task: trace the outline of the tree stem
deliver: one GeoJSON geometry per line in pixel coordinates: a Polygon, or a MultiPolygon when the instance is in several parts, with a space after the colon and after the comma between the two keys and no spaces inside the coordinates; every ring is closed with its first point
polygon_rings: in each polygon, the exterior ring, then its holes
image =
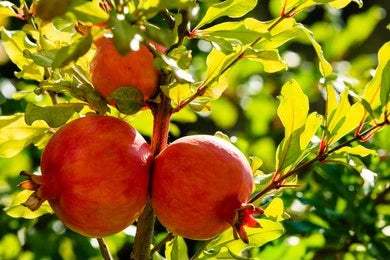
{"type": "Polygon", "coordinates": [[[99,246],[100,250],[104,260],[111,260],[113,259],[105,242],[103,238],[97,238],[97,239],[99,246]]]}
{"type": "MultiPolygon", "coordinates": [[[[144,260],[151,259],[151,249],[150,247],[152,240],[155,220],[155,216],[149,200],[138,220],[137,225],[137,232],[135,237],[134,248],[131,257],[134,260],[144,260]]],[[[151,107],[154,119],[153,132],[151,143],[151,149],[154,156],[158,155],[168,144],[168,136],[171,111],[170,99],[161,93],[161,102],[156,105],[151,107]]],[[[152,179],[152,175],[150,175],[150,184],[152,179]]]]}

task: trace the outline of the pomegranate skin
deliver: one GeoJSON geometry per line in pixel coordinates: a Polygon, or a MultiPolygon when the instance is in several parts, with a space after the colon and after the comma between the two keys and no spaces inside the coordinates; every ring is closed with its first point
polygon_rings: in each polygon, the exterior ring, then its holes
{"type": "Polygon", "coordinates": [[[48,143],[43,152],[41,160],[42,182],[38,195],[47,200],[60,220],[69,228],[83,235],[91,237],[102,237],[119,232],[131,224],[139,215],[142,211],[148,198],[148,185],[152,156],[149,146],[138,132],[123,121],[113,117],[105,116],[92,116],[74,120],[55,133],[48,143]]]}
{"type": "Polygon", "coordinates": [[[227,229],[234,223],[237,211],[243,203],[246,203],[252,191],[253,185],[253,180],[251,168],[244,155],[233,145],[217,137],[204,135],[196,135],[180,138],[171,144],[156,157],[154,166],[152,182],[152,204],[159,221],[166,227],[174,233],[184,237],[196,240],[203,240],[212,238],[227,229]]]}
{"type": "Polygon", "coordinates": [[[143,44],[138,51],[132,51],[123,56],[118,53],[111,39],[103,37],[96,41],[97,50],[91,62],[90,67],[91,80],[96,90],[113,105],[115,101],[109,101],[108,98],[113,91],[121,87],[134,87],[141,91],[145,101],[152,97],[158,88],[159,72],[153,66],[153,55],[143,44]]]}

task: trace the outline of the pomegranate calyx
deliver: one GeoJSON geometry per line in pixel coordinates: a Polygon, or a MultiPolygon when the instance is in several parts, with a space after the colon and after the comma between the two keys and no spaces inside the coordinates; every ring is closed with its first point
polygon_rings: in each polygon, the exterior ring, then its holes
{"type": "Polygon", "coordinates": [[[255,215],[263,214],[264,210],[260,208],[256,207],[252,204],[245,204],[243,203],[239,209],[237,211],[235,220],[233,224],[232,223],[234,239],[235,238],[236,239],[240,238],[244,243],[248,244],[249,242],[248,236],[246,230],[245,231],[245,226],[255,228],[261,228],[261,226],[259,222],[252,216],[255,215]]]}
{"type": "Polygon", "coordinates": [[[19,174],[22,176],[26,176],[27,180],[20,183],[18,186],[24,189],[28,190],[32,190],[34,191],[22,205],[28,208],[33,211],[37,210],[42,204],[45,200],[39,195],[39,191],[42,184],[42,176],[36,175],[33,174],[25,171],[23,171],[19,174]]]}

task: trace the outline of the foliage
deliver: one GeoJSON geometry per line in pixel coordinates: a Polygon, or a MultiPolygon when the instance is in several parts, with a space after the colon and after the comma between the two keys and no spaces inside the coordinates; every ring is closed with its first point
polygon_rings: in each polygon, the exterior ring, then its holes
{"type": "MultiPolygon", "coordinates": [[[[215,135],[228,139],[251,159],[256,184],[250,202],[266,210],[256,220],[263,228],[248,228],[249,244],[234,239],[232,229],[203,244],[176,236],[165,242],[166,229],[156,225],[153,246],[163,242],[163,246],[153,254],[153,259],[230,259],[317,259],[336,257],[346,259],[385,259],[390,251],[389,150],[390,42],[378,35],[389,34],[383,19],[384,8],[368,3],[366,9],[361,0],[282,0],[258,1],[236,0],[174,0],[104,1],[96,0],[52,1],[58,5],[21,0],[17,3],[0,0],[0,22],[1,36],[0,63],[2,67],[0,78],[0,202],[3,209],[0,218],[0,259],[37,259],[42,258],[83,259],[98,258],[97,242],[67,230],[52,214],[47,204],[33,214],[19,204],[30,194],[16,186],[22,179],[17,175],[22,170],[39,172],[39,155],[52,134],[69,121],[90,114],[109,114],[125,120],[145,136],[153,135],[153,113],[144,106],[152,107],[168,96],[171,105],[170,140],[192,133],[212,133],[223,129],[215,135]],[[116,106],[109,105],[94,89],[89,79],[89,65],[96,48],[94,41],[104,34],[112,34],[116,49],[122,54],[135,50],[142,42],[155,54],[154,64],[161,72],[161,91],[145,103],[137,88],[121,87],[110,96],[116,100],[116,106]],[[165,54],[155,48],[152,41],[167,47],[165,54]],[[268,2],[272,18],[267,20],[266,10],[268,2]],[[318,13],[324,14],[322,18],[309,18],[318,13]],[[343,20],[343,11],[348,19],[343,20]]],[[[121,233],[105,238],[111,253],[119,259],[127,259],[133,245],[136,226],[132,225],[121,233]]]]}

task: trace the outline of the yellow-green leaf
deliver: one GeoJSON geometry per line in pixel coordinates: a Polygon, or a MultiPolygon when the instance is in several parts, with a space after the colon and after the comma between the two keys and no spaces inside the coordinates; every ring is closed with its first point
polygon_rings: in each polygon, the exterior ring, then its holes
{"type": "Polygon", "coordinates": [[[306,118],[309,110],[309,104],[307,96],[304,94],[299,85],[295,80],[291,80],[283,85],[281,93],[280,104],[278,108],[277,113],[285,128],[285,138],[291,136],[294,131],[302,127],[305,123],[306,118]]]}
{"type": "Polygon", "coordinates": [[[359,5],[360,9],[363,5],[363,1],[361,0],[335,0],[329,3],[333,8],[335,8],[339,9],[343,8],[353,1],[354,2],[355,2],[359,5]]]}
{"type": "Polygon", "coordinates": [[[325,77],[330,76],[328,75],[332,74],[333,68],[325,58],[322,49],[321,45],[318,44],[314,38],[312,32],[303,25],[302,24],[298,24],[299,28],[311,43],[315,50],[319,59],[319,67],[321,74],[325,77]]]}
{"type": "Polygon", "coordinates": [[[300,136],[300,146],[301,150],[305,149],[309,143],[311,139],[316,133],[323,119],[321,115],[320,115],[315,112],[312,112],[307,118],[305,124],[305,128],[301,135],[300,136]]]}
{"type": "Polygon", "coordinates": [[[376,151],[371,149],[369,149],[361,145],[356,145],[358,146],[350,147],[343,147],[334,152],[337,153],[345,153],[353,155],[358,155],[364,157],[368,156],[369,155],[375,155],[376,153],[376,151]]]}
{"type": "Polygon", "coordinates": [[[11,116],[0,116],[0,157],[4,157],[9,158],[14,156],[24,149],[27,146],[32,143],[39,142],[47,132],[49,128],[45,123],[39,122],[34,123],[31,127],[24,122],[24,114],[19,113],[11,116]]]}
{"type": "Polygon", "coordinates": [[[284,206],[283,201],[279,198],[274,198],[264,211],[264,214],[270,219],[274,221],[280,222],[280,221],[284,220],[283,216],[284,212],[284,206]]]}
{"type": "Polygon", "coordinates": [[[378,53],[378,65],[376,69],[375,75],[372,79],[366,86],[364,90],[363,97],[370,105],[372,109],[373,109],[377,108],[380,104],[380,99],[381,85],[383,70],[384,70],[386,65],[390,60],[390,42],[386,42],[380,49],[378,53]]]}
{"type": "Polygon", "coordinates": [[[238,18],[244,15],[253,9],[257,4],[257,0],[250,0],[252,1],[244,0],[228,0],[216,3],[211,6],[207,9],[206,13],[196,27],[196,28],[200,28],[204,25],[209,23],[220,17],[224,16],[228,16],[234,18],[238,18]]]}
{"type": "Polygon", "coordinates": [[[173,240],[169,241],[165,244],[165,255],[167,260],[187,260],[189,259],[187,251],[187,246],[183,238],[179,236],[175,236],[173,240]]]}
{"type": "Polygon", "coordinates": [[[15,194],[12,202],[9,206],[4,209],[7,214],[12,217],[17,218],[22,217],[20,218],[32,219],[36,218],[44,214],[51,213],[49,214],[53,213],[53,211],[49,205],[47,201],[46,201],[42,204],[38,210],[34,211],[32,211],[26,207],[22,206],[21,204],[25,202],[32,193],[34,191],[24,190],[15,194]]]}
{"type": "Polygon", "coordinates": [[[249,49],[244,53],[243,58],[244,58],[261,63],[263,66],[264,71],[268,73],[272,73],[283,70],[287,69],[287,65],[281,58],[277,49],[271,50],[259,50],[249,49]]]}

